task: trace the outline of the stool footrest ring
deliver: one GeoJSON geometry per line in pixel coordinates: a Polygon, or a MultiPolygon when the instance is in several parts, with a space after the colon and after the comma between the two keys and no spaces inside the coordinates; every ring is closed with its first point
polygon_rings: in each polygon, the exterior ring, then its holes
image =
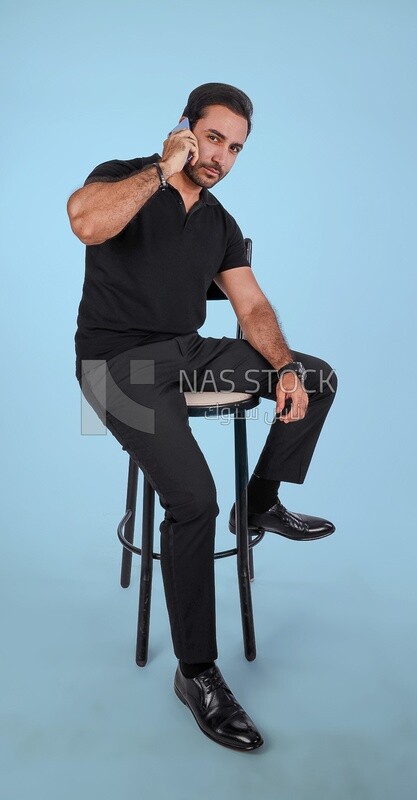
{"type": "MultiPolygon", "coordinates": [[[[142,555],[142,549],[134,545],[125,538],[124,531],[126,525],[132,514],[131,509],[128,509],[117,527],[117,535],[124,548],[130,552],[137,555],[142,555]]],[[[237,555],[237,548],[217,552],[213,555],[215,559],[225,558],[230,556],[237,555]]],[[[263,538],[265,534],[265,531],[259,530],[255,537],[249,539],[248,545],[250,549],[257,545],[263,538]]],[[[161,557],[160,553],[152,552],[152,558],[159,561],[161,557]]]]}

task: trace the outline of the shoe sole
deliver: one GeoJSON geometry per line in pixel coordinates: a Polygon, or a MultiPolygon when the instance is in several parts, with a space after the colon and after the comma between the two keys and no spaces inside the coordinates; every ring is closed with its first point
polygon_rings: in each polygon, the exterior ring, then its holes
{"type": "Polygon", "coordinates": [[[234,746],[220,741],[202,728],[198,720],[191,707],[186,700],[177,687],[174,682],[174,689],[175,693],[179,699],[191,712],[199,728],[205,736],[220,745],[236,751],[243,752],[249,752],[253,751],[257,749],[264,744],[264,740],[261,737],[261,741],[257,744],[251,746],[245,747],[234,746]]]}
{"type": "MultiPolygon", "coordinates": [[[[330,531],[322,534],[318,536],[313,536],[305,537],[301,539],[300,538],[281,531],[271,531],[267,529],[260,527],[248,527],[248,533],[254,534],[264,532],[262,533],[270,532],[284,537],[290,539],[294,541],[314,541],[319,539],[324,538],[334,533],[336,529],[334,528],[330,531]]],[[[229,531],[236,535],[235,527],[229,522],[229,531]]]]}

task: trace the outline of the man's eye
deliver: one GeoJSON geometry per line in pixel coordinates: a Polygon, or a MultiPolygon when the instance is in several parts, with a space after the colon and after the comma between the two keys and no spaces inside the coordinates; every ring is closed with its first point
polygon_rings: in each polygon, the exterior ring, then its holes
{"type": "Polygon", "coordinates": [[[214,135],[209,135],[209,138],[213,140],[219,140],[217,139],[219,138],[214,135]]]}

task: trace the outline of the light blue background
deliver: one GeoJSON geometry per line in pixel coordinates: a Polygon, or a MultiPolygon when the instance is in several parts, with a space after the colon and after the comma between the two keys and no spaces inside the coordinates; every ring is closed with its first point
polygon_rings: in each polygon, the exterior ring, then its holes
{"type": "MultiPolygon", "coordinates": [[[[3,2],[1,7],[2,155],[1,223],[3,323],[2,456],[2,718],[4,795],[8,800],[114,798],[278,798],[282,800],[379,800],[416,797],[416,675],[415,371],[416,79],[417,8],[415,2],[300,2],[132,2],[3,2]],[[149,666],[141,671],[134,664],[136,588],[124,593],[118,586],[119,548],[114,529],[123,512],[127,458],[112,437],[80,435],[80,394],[74,375],[73,335],[83,276],[83,247],[69,231],[65,202],[97,162],[154,153],[179,117],[190,89],[212,79],[232,83],[249,93],[255,105],[254,129],[235,169],[215,192],[254,242],[253,270],[276,310],[292,347],[325,357],[337,370],[341,387],[304,487],[286,487],[281,497],[292,509],[326,515],[338,524],[334,537],[304,546],[270,535],[256,551],[256,580],[253,586],[258,656],[251,665],[243,658],[234,562],[217,563],[219,665],[236,694],[262,730],[267,744],[251,757],[222,749],[202,736],[170,688],[175,668],[159,571],[156,565],[149,666]]],[[[233,495],[231,426],[200,420],[192,426],[213,470],[219,495],[218,545],[231,544],[226,522],[233,495]]],[[[230,304],[212,304],[204,331],[210,335],[234,335],[235,324],[230,304]]],[[[262,416],[248,425],[252,467],[267,433],[262,416]]]]}

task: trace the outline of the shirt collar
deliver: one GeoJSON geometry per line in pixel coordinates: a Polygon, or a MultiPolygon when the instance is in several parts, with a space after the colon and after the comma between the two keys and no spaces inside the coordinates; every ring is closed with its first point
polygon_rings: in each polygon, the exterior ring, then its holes
{"type": "MultiPolygon", "coordinates": [[[[209,192],[204,186],[200,191],[199,201],[200,201],[207,205],[217,205],[219,201],[218,201],[216,197],[209,192]]],[[[151,157],[153,161],[159,161],[162,157],[157,153],[151,157]]]]}
{"type": "Polygon", "coordinates": [[[203,187],[200,194],[200,200],[207,205],[214,205],[218,204],[218,201],[215,196],[210,193],[205,187],[203,187]]]}

